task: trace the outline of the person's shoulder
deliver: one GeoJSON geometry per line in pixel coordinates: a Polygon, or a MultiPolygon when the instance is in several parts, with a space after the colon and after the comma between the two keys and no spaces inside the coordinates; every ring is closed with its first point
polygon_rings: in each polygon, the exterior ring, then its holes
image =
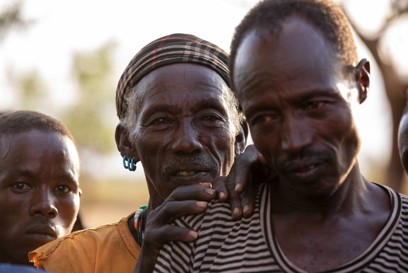
{"type": "Polygon", "coordinates": [[[408,210],[408,195],[404,193],[399,192],[388,186],[383,184],[373,182],[373,184],[374,184],[386,190],[388,193],[393,203],[395,204],[397,210],[398,209],[399,211],[399,208],[406,213],[408,210]]]}
{"type": "Polygon", "coordinates": [[[58,255],[55,253],[64,253],[68,251],[75,251],[78,249],[97,247],[100,243],[101,240],[105,241],[109,237],[113,235],[118,227],[119,223],[117,222],[115,223],[107,224],[93,228],[89,228],[73,232],[65,236],[56,239],[46,244],[45,244],[34,250],[29,254],[30,258],[47,257],[51,255],[58,255]]]}
{"type": "Polygon", "coordinates": [[[403,210],[408,210],[408,195],[407,195],[403,193],[398,192],[398,193],[401,198],[403,206],[403,210]]]}
{"type": "Polygon", "coordinates": [[[0,273],[34,273],[47,272],[42,270],[33,268],[33,267],[19,265],[5,264],[0,264],[0,273]]]}
{"type": "Polygon", "coordinates": [[[38,268],[44,268],[51,271],[60,272],[93,272],[96,265],[95,262],[99,260],[104,259],[112,253],[117,253],[121,250],[120,257],[124,253],[128,253],[127,248],[129,243],[124,241],[123,230],[127,228],[127,221],[131,216],[123,217],[119,222],[103,225],[98,227],[86,229],[74,232],[40,247],[29,253],[29,260],[38,268]]]}

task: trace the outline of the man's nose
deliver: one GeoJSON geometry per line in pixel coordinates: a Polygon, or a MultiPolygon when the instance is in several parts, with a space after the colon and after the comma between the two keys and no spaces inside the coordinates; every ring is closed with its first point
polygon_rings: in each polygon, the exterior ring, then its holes
{"type": "Polygon", "coordinates": [[[313,139],[313,135],[312,128],[308,125],[306,121],[300,117],[293,115],[289,115],[285,117],[282,128],[281,137],[281,144],[284,151],[292,152],[296,152],[300,151],[307,146],[311,144],[313,139]]]}
{"type": "Polygon", "coordinates": [[[199,133],[191,120],[187,120],[180,123],[177,129],[174,137],[174,141],[172,145],[173,150],[176,152],[189,153],[193,153],[198,151],[203,148],[202,144],[199,139],[199,133]]]}
{"type": "Polygon", "coordinates": [[[56,198],[52,192],[51,193],[49,189],[42,189],[35,192],[32,201],[30,209],[30,214],[33,215],[39,214],[47,217],[52,218],[56,217],[58,213],[58,211],[55,205],[56,200],[54,199],[56,198]]]}

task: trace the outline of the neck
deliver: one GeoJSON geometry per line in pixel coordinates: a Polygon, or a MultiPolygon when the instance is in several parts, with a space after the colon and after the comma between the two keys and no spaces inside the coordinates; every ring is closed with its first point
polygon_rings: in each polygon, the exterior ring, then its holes
{"type": "Polygon", "coordinates": [[[336,183],[327,179],[334,185],[324,191],[320,191],[311,189],[301,190],[294,189],[287,186],[281,182],[275,183],[271,190],[271,196],[273,209],[274,213],[292,213],[315,214],[321,215],[322,217],[335,215],[340,212],[344,212],[355,209],[358,206],[364,206],[365,199],[364,196],[367,189],[367,182],[361,174],[357,163],[351,170],[346,178],[336,183]]]}

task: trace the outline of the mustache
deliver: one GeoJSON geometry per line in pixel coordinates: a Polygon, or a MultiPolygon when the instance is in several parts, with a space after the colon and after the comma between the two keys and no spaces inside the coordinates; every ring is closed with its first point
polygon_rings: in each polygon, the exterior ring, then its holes
{"type": "Polygon", "coordinates": [[[284,167],[284,168],[291,164],[292,162],[301,161],[312,158],[315,159],[327,161],[333,160],[333,154],[327,151],[317,150],[309,148],[307,148],[299,152],[289,153],[284,156],[278,160],[278,165],[284,167]]]}
{"type": "Polygon", "coordinates": [[[160,170],[162,175],[166,177],[172,175],[176,172],[182,170],[193,170],[206,171],[212,173],[214,176],[219,172],[218,165],[214,159],[207,155],[203,154],[180,154],[171,158],[165,162],[162,166],[160,170]]]}

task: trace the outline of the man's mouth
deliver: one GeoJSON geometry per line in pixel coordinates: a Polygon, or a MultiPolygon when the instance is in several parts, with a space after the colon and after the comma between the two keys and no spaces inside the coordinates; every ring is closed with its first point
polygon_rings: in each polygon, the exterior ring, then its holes
{"type": "Polygon", "coordinates": [[[27,237],[37,241],[44,242],[50,241],[56,239],[58,236],[56,230],[52,227],[48,225],[33,225],[26,231],[26,235],[27,237]]]}
{"type": "Polygon", "coordinates": [[[210,182],[214,180],[214,175],[211,171],[199,169],[200,170],[194,170],[188,169],[190,170],[174,170],[170,175],[168,178],[177,179],[178,183],[187,184],[197,183],[199,182],[208,181],[210,182]]]}
{"type": "Polygon", "coordinates": [[[301,177],[305,179],[310,178],[318,174],[322,169],[323,164],[324,166],[324,162],[320,160],[304,160],[300,161],[293,161],[285,165],[285,172],[290,175],[293,176],[301,177]]]}
{"type": "Polygon", "coordinates": [[[180,171],[176,172],[176,176],[177,176],[185,177],[192,176],[198,172],[194,171],[190,171],[182,170],[184,171],[180,171]]]}

